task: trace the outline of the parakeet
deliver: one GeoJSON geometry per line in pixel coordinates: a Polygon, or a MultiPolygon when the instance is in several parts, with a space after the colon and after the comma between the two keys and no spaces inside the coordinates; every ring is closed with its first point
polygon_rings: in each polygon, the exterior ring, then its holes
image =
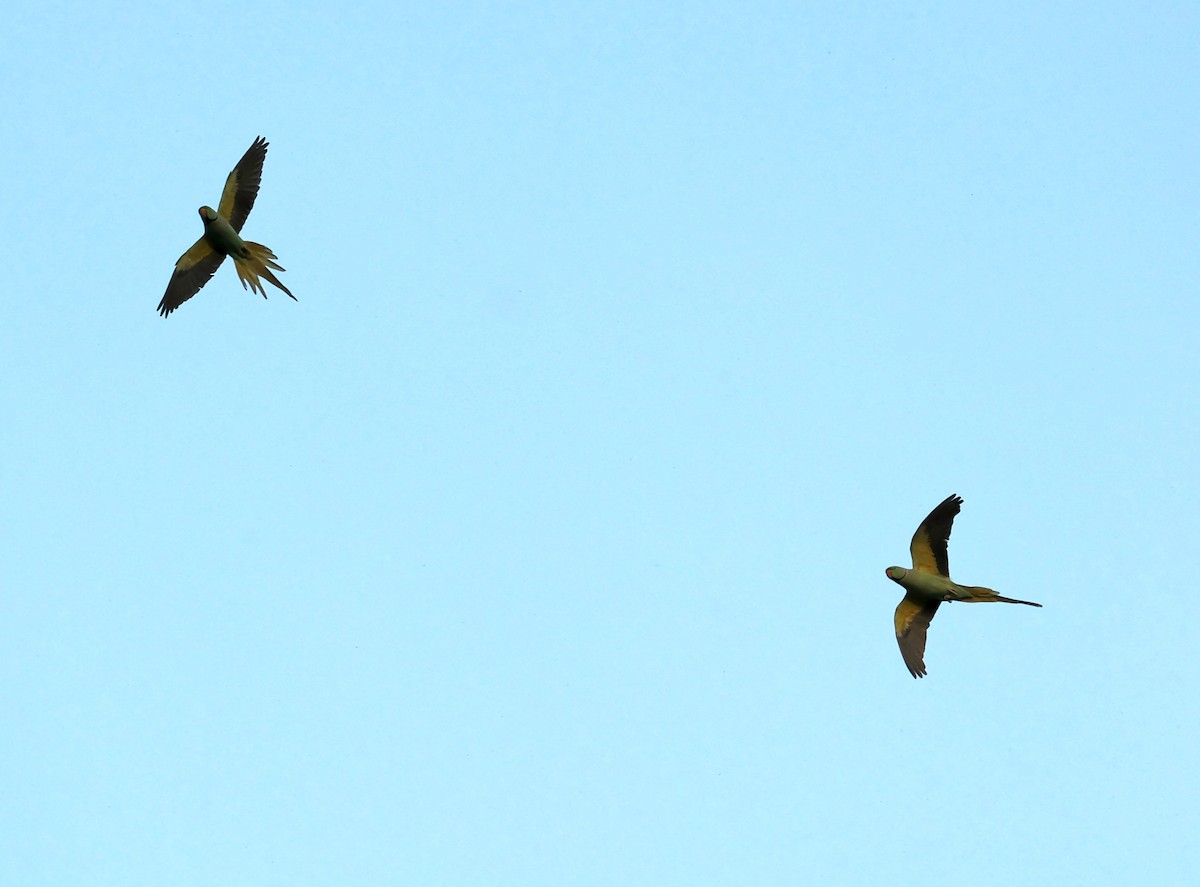
{"type": "Polygon", "coordinates": [[[264,245],[243,240],[239,233],[255,201],[261,182],[262,167],[269,143],[260,136],[253,143],[227,177],[217,210],[203,205],[198,211],[204,226],[204,233],[178,260],[165,293],[158,307],[160,314],[165,317],[198,292],[213,275],[227,255],[233,258],[235,269],[244,288],[261,293],[266,298],[265,288],[259,278],[264,278],[295,300],[295,296],[276,278],[271,269],[283,271],[272,251],[264,245]]]}
{"type": "Polygon", "coordinates": [[[910,549],[913,566],[909,569],[893,566],[886,569],[886,576],[904,587],[906,593],[895,612],[895,633],[904,662],[915,679],[927,674],[923,660],[928,626],[942,601],[981,602],[1002,602],[1041,607],[1041,604],[1003,597],[990,588],[959,585],[950,579],[948,568],[948,541],[955,516],[959,513],[963,500],[958,495],[952,495],[941,503],[922,521],[911,540],[910,549]]]}

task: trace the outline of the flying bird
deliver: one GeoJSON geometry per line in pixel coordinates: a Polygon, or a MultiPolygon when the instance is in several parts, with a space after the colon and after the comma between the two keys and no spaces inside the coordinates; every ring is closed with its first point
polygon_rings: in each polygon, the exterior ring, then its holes
{"type": "Polygon", "coordinates": [[[269,143],[259,136],[228,175],[217,210],[205,205],[198,210],[205,232],[178,260],[165,293],[158,307],[159,313],[165,317],[198,292],[210,280],[227,255],[233,258],[235,269],[243,286],[266,297],[265,289],[260,278],[264,278],[295,300],[295,296],[276,278],[271,269],[285,271],[276,261],[276,256],[267,246],[242,239],[239,233],[254,204],[261,182],[262,167],[269,143]]]}
{"type": "Polygon", "coordinates": [[[905,595],[895,611],[895,633],[903,659],[914,679],[927,674],[923,659],[928,627],[942,601],[981,602],[1001,602],[1041,607],[1038,603],[1004,597],[989,588],[960,585],[952,581],[949,576],[947,546],[954,518],[960,512],[963,498],[952,494],[932,510],[917,528],[910,545],[913,567],[909,569],[893,566],[887,568],[886,575],[905,589],[905,595]]]}

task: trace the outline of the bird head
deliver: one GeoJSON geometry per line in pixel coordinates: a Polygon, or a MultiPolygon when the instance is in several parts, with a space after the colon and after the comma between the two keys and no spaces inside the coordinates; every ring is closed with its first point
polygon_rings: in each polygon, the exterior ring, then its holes
{"type": "Polygon", "coordinates": [[[888,578],[899,583],[905,576],[907,572],[907,569],[896,566],[891,566],[886,569],[885,573],[888,578]]]}
{"type": "Polygon", "coordinates": [[[208,206],[201,206],[198,211],[202,221],[206,224],[216,220],[217,214],[215,210],[208,206]]]}

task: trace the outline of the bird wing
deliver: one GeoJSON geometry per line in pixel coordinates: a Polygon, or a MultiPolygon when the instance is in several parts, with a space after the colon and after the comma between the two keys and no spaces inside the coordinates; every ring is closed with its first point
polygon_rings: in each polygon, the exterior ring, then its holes
{"type": "Polygon", "coordinates": [[[954,518],[960,511],[963,499],[955,494],[952,494],[932,510],[919,526],[910,543],[910,550],[914,569],[921,572],[932,573],[949,578],[947,545],[954,518]]]}
{"type": "Polygon", "coordinates": [[[923,660],[928,627],[940,604],[936,601],[930,604],[919,603],[906,595],[895,610],[895,626],[897,642],[905,664],[914,678],[925,676],[926,670],[923,660]]]}
{"type": "Polygon", "coordinates": [[[268,142],[260,136],[253,143],[230,173],[226,181],[217,211],[219,215],[228,220],[235,231],[240,231],[253,206],[260,186],[262,169],[267,150],[268,142]]]}
{"type": "Polygon", "coordinates": [[[179,258],[165,293],[157,309],[162,316],[166,316],[197,293],[211,278],[226,256],[214,250],[203,235],[179,258]]]}

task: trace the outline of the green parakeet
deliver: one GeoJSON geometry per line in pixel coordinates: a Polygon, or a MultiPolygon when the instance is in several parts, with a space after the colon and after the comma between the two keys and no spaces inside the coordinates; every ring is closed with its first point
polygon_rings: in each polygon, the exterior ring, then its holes
{"type": "Polygon", "coordinates": [[[243,287],[267,296],[260,278],[264,278],[295,301],[295,297],[276,277],[271,269],[283,271],[272,251],[264,245],[244,240],[238,235],[254,203],[260,186],[262,169],[268,146],[266,139],[258,137],[228,175],[217,210],[203,205],[198,211],[204,226],[204,233],[178,260],[165,293],[158,307],[160,314],[165,317],[198,292],[211,278],[226,256],[233,258],[235,268],[243,287]]]}
{"type": "Polygon", "coordinates": [[[959,585],[950,579],[948,568],[948,541],[955,516],[959,513],[963,500],[955,494],[941,502],[922,522],[911,539],[910,550],[913,566],[909,569],[893,566],[886,569],[886,576],[905,588],[905,595],[895,611],[895,633],[904,662],[915,679],[927,674],[923,660],[928,626],[942,601],[981,602],[1002,602],[1041,607],[1041,604],[1003,597],[990,588],[959,585]]]}

